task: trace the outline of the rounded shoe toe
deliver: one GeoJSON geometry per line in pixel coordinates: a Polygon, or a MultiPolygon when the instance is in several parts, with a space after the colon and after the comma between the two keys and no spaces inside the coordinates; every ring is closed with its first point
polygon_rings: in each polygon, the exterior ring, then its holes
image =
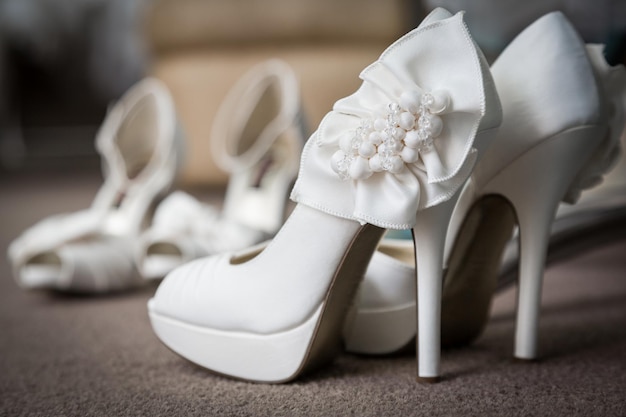
{"type": "Polygon", "coordinates": [[[184,264],[174,269],[163,279],[154,296],[148,303],[148,308],[151,313],[192,324],[203,325],[203,319],[206,315],[206,294],[210,291],[211,273],[218,261],[219,257],[207,257],[184,264]]]}

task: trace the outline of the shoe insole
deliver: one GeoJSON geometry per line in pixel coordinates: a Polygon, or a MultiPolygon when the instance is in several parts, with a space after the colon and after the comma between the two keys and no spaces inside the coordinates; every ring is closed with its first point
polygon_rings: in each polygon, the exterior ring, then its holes
{"type": "Polygon", "coordinates": [[[477,201],[469,211],[459,232],[449,259],[447,272],[444,279],[442,301],[442,346],[453,346],[468,344],[480,335],[487,321],[492,297],[496,288],[500,263],[505,246],[512,236],[516,223],[515,215],[512,207],[504,198],[496,196],[486,196],[477,201]]]}

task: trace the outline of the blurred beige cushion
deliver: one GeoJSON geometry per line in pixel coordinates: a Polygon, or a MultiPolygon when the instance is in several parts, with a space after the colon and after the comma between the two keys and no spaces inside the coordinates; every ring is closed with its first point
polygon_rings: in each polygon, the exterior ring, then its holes
{"type": "Polygon", "coordinates": [[[360,84],[358,76],[361,70],[375,60],[387,46],[387,42],[369,42],[365,44],[287,46],[275,47],[269,45],[255,48],[227,48],[169,54],[156,60],[152,74],[164,81],[172,92],[179,116],[187,135],[187,158],[181,181],[188,185],[208,184],[217,186],[226,182],[226,176],[214,164],[210,155],[209,140],[213,118],[219,105],[237,79],[256,63],[274,57],[284,59],[293,67],[301,82],[301,97],[310,132],[317,127],[323,116],[329,111],[336,100],[354,92],[360,84]]]}
{"type": "Polygon", "coordinates": [[[222,185],[227,181],[226,175],[217,169],[211,158],[209,140],[213,118],[217,109],[227,92],[248,69],[260,61],[274,57],[283,59],[292,65],[301,82],[301,95],[310,130],[314,130],[336,100],[354,92],[361,83],[357,76],[363,68],[375,60],[388,45],[410,27],[418,9],[408,0],[153,0],[146,21],[148,42],[155,53],[152,73],[170,86],[180,119],[187,134],[187,159],[182,177],[184,185],[222,185]]]}
{"type": "Polygon", "coordinates": [[[185,48],[230,44],[277,42],[285,42],[355,40],[394,40],[404,28],[410,26],[411,14],[407,12],[407,0],[184,0],[154,0],[148,14],[147,29],[151,45],[157,50],[185,48]]]}

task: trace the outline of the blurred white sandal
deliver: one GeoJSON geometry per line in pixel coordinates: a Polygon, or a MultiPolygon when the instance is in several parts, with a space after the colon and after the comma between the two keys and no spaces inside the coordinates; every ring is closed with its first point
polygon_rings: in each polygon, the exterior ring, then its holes
{"type": "Polygon", "coordinates": [[[21,287],[28,289],[50,289],[73,292],[94,293],[123,290],[138,285],[142,282],[134,265],[132,254],[133,245],[146,225],[157,201],[170,187],[176,175],[182,152],[182,140],[178,135],[174,106],[167,88],[157,79],[145,79],[131,88],[110,110],[96,137],[96,147],[102,158],[105,179],[90,208],[73,213],[52,216],[37,223],[12,242],[8,251],[15,278],[21,287]]]}
{"type": "Polygon", "coordinates": [[[241,249],[271,238],[283,223],[289,189],[297,173],[299,158],[305,136],[301,113],[298,81],[291,67],[281,60],[273,59],[253,66],[233,87],[220,107],[214,121],[211,137],[212,154],[215,161],[230,176],[223,209],[201,203],[189,194],[178,191],[166,198],[157,209],[152,226],[142,237],[136,252],[138,268],[146,279],[161,278],[176,266],[194,259],[212,254],[241,249]]]}

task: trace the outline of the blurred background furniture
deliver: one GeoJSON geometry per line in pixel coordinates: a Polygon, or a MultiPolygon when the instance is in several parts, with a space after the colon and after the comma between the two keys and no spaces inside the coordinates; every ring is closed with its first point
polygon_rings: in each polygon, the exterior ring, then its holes
{"type": "Polygon", "coordinates": [[[626,2],[618,0],[533,0],[522,2],[511,0],[263,0],[17,0],[0,0],[0,172],[86,169],[100,166],[92,142],[110,102],[145,75],[153,75],[163,80],[171,90],[188,140],[187,160],[181,178],[184,185],[224,185],[227,176],[217,169],[210,156],[208,143],[214,114],[226,93],[240,76],[255,63],[273,57],[282,58],[293,66],[301,81],[303,107],[311,131],[336,100],[353,92],[360,83],[358,73],[376,58],[396,38],[414,27],[434,7],[443,6],[453,11],[466,10],[468,26],[490,60],[519,32],[538,17],[551,10],[562,10],[579,29],[586,41],[607,42],[615,62],[624,60],[624,44],[626,29],[626,2]]]}
{"type": "Polygon", "coordinates": [[[0,171],[21,171],[82,168],[99,165],[94,148],[94,135],[104,116],[108,103],[120,97],[122,93],[145,74],[147,52],[141,31],[141,23],[145,10],[140,0],[0,0],[0,171]]]}
{"type": "Polygon", "coordinates": [[[353,92],[361,84],[357,76],[363,68],[375,60],[386,46],[411,27],[421,18],[422,13],[405,0],[321,0],[317,1],[299,0],[235,1],[215,0],[158,0],[148,11],[147,27],[148,41],[153,50],[152,73],[171,88],[183,126],[188,136],[188,157],[182,180],[187,183],[219,184],[225,182],[225,175],[218,170],[209,156],[209,139],[213,116],[225,95],[239,77],[257,62],[274,57],[283,59],[293,67],[301,82],[301,96],[307,124],[313,130],[336,100],[353,92]]]}
{"type": "Polygon", "coordinates": [[[221,101],[237,79],[255,63],[273,57],[282,58],[294,67],[301,80],[303,106],[309,126],[313,129],[336,100],[354,91],[359,85],[358,74],[365,66],[374,61],[387,45],[418,22],[423,15],[420,4],[403,0],[318,0],[227,1],[223,0],[80,0],[0,0],[0,89],[3,93],[0,103],[0,170],[65,169],[98,164],[93,147],[93,137],[110,101],[120,96],[124,90],[145,75],[157,76],[171,89],[188,142],[186,163],[181,179],[185,185],[222,185],[227,177],[217,169],[210,156],[208,143],[213,117],[221,101]]]}

